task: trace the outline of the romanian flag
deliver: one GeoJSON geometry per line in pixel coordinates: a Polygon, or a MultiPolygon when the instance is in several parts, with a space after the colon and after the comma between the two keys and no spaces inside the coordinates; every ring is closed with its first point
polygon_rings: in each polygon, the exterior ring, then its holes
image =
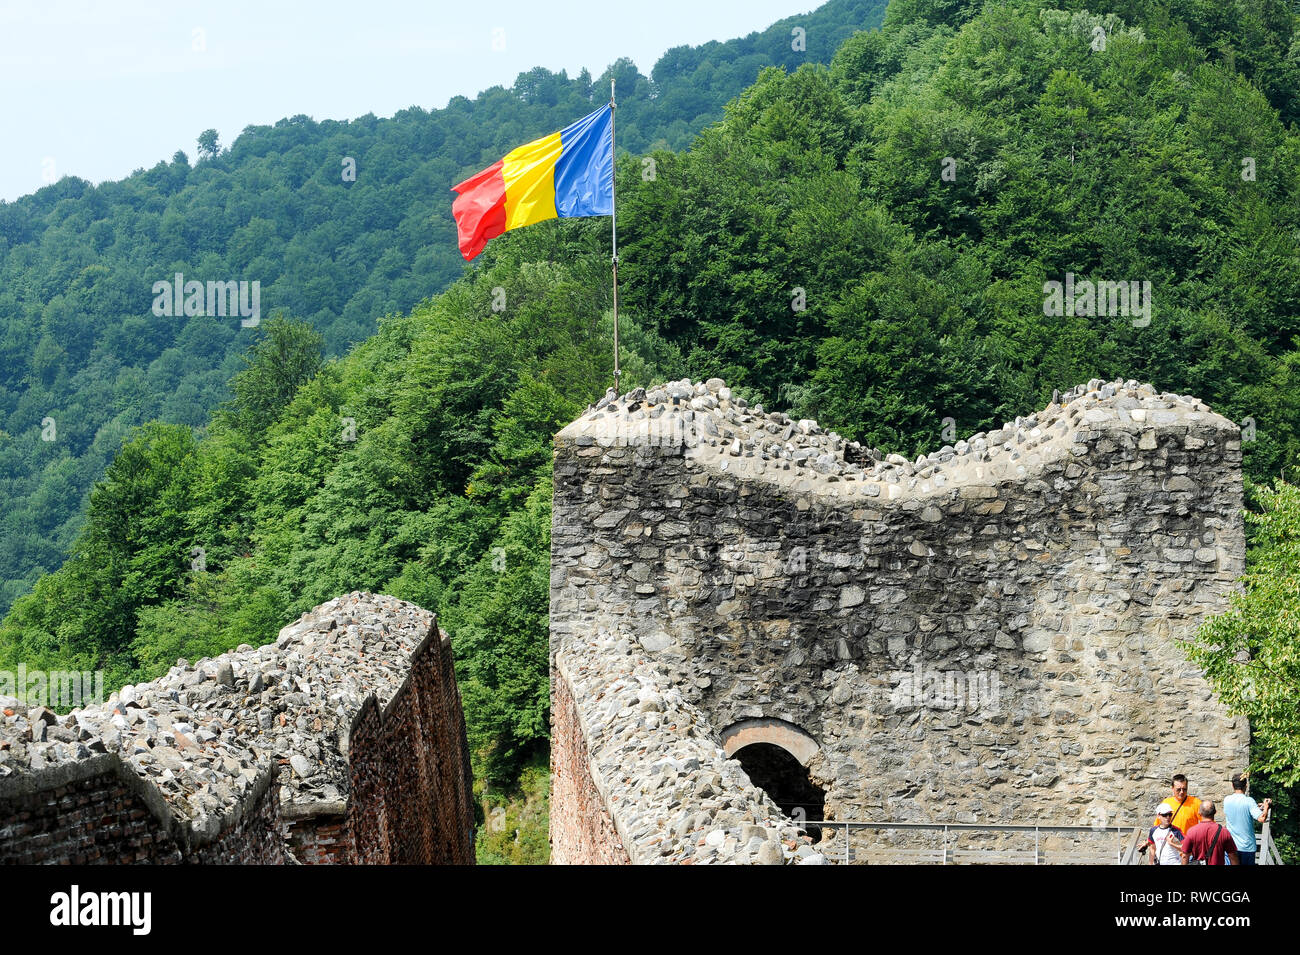
{"type": "Polygon", "coordinates": [[[459,247],[466,261],[480,254],[487,241],[507,231],[553,218],[612,215],[613,209],[613,107],[608,105],[556,132],[512,150],[503,159],[452,188],[458,194],[452,205],[457,226],[459,247]]]}

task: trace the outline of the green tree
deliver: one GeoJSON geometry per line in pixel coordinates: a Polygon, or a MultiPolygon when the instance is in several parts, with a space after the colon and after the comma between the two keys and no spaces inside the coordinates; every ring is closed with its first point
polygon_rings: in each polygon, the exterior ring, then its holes
{"type": "Polygon", "coordinates": [[[1184,644],[1188,657],[1205,671],[1220,700],[1234,713],[1247,717],[1251,730],[1251,789],[1256,799],[1273,799],[1272,828],[1283,858],[1292,865],[1300,859],[1300,725],[1300,601],[1300,486],[1278,479],[1272,487],[1253,487],[1253,507],[1245,514],[1251,541],[1242,591],[1233,594],[1229,611],[1205,621],[1194,638],[1184,644]]]}
{"type": "Polygon", "coordinates": [[[1252,763],[1283,785],[1300,784],[1300,684],[1300,486],[1279,481],[1272,487],[1256,488],[1257,509],[1246,512],[1252,539],[1243,591],[1232,595],[1231,610],[1207,621],[1187,647],[1188,656],[1205,670],[1221,701],[1233,712],[1246,716],[1252,725],[1252,763]]]}
{"type": "Polygon", "coordinates": [[[220,148],[218,133],[215,129],[207,129],[200,134],[197,140],[197,147],[200,158],[209,159],[213,159],[218,155],[220,148]]]}
{"type": "Polygon", "coordinates": [[[244,357],[245,366],[232,380],[234,398],[224,410],[225,418],[231,426],[253,439],[259,438],[280,416],[300,386],[315,377],[322,364],[322,336],[307,323],[276,316],[259,327],[261,334],[244,357]]]}
{"type": "MultiPolygon", "coordinates": [[[[0,207],[0,427],[13,441],[0,449],[0,614],[43,573],[58,568],[84,524],[87,495],[127,431],[154,418],[200,428],[229,396],[229,380],[248,339],[237,323],[205,316],[153,316],[151,288],[181,272],[191,280],[259,280],[265,300],[310,324],[321,334],[326,354],[335,358],[372,335],[381,316],[405,312],[447,288],[466,268],[457,248],[448,187],[500,158],[509,149],[565,126],[604,100],[610,75],[617,75],[620,95],[618,149],[638,157],[652,147],[684,149],[765,66],[828,61],[837,45],[856,30],[880,23],[885,0],[832,0],[812,13],[781,21],[749,37],[677,49],[665,61],[684,63],[681,73],[665,67],[653,83],[623,59],[598,79],[537,69],[471,99],[456,97],[443,109],[410,108],[384,120],[371,115],[343,122],[296,116],[269,125],[249,126],[224,149],[215,130],[204,130],[194,167],[182,151],[121,181],[93,185],[71,177],[0,207]],[[56,456],[68,458],[75,481],[55,494],[43,471],[56,456]],[[58,411],[60,440],[50,444],[38,438],[41,419],[58,411]],[[363,173],[350,183],[339,176],[343,157],[354,159],[363,173]],[[808,50],[791,51],[791,28],[807,29],[808,50]]],[[[544,237],[584,235],[588,244],[609,234],[600,222],[535,229],[544,237]]],[[[553,256],[532,238],[521,246],[535,263],[553,256]]]]}

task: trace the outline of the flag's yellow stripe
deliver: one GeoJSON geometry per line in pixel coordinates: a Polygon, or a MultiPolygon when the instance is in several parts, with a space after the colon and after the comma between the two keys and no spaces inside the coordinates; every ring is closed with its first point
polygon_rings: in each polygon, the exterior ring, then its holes
{"type": "Polygon", "coordinates": [[[502,159],[502,176],[505,186],[506,231],[556,217],[554,170],[562,151],[561,135],[557,132],[512,150],[502,159]]]}

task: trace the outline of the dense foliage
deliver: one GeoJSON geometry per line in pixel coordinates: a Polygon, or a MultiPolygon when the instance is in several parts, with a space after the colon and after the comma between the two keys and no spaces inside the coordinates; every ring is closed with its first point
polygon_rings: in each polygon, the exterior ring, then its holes
{"type": "Polygon", "coordinates": [[[313,324],[333,357],[374,332],[377,317],[406,310],[443,289],[463,270],[452,220],[450,187],[522,143],[561,128],[607,99],[610,78],[618,79],[618,145],[634,154],[683,147],[767,66],[827,61],[852,31],[879,24],[885,0],[833,0],[811,14],[790,18],[742,39],[671,49],[646,77],[622,59],[595,79],[585,71],[573,78],[538,68],[519,76],[511,88],[493,87],[471,100],[457,96],[443,109],[408,108],[391,118],[317,122],[299,115],[268,127],[249,127],[222,153],[213,130],[200,133],[197,164],[178,152],[170,162],[97,187],[72,177],[0,208],[0,533],[0,614],[44,572],[60,566],[82,523],[90,490],[131,428],[152,419],[202,428],[213,408],[228,396],[227,382],[253,335],[233,317],[156,317],[153,288],[157,281],[259,282],[262,313],[283,311],[313,324]],[[794,50],[793,24],[805,31],[806,49],[794,50]]]}
{"type": "Polygon", "coordinates": [[[1300,486],[1281,484],[1274,489],[1258,489],[1259,509],[1246,515],[1253,536],[1244,592],[1234,595],[1232,610],[1206,623],[1189,651],[1215,685],[1221,700],[1235,711],[1248,716],[1259,737],[1253,754],[1256,765],[1293,784],[1300,783],[1300,660],[1300,486]]]}
{"type": "MultiPolygon", "coordinates": [[[[1054,388],[1122,374],[1202,398],[1249,427],[1245,468],[1263,482],[1296,465],[1300,444],[1300,134],[1294,124],[1297,18],[1279,3],[1123,2],[1099,13],[1022,1],[978,3],[896,0],[881,31],[853,35],[826,68],[766,71],[685,154],[658,150],[652,177],[633,156],[619,162],[624,385],[689,374],[728,377],[742,392],[902,454],[940,446],[946,416],[958,432],[971,432],[1046,403],[1054,388]],[[1045,315],[1043,284],[1071,272],[1082,278],[1151,282],[1151,319],[1045,315]]],[[[377,334],[317,370],[310,329],[290,322],[268,326],[233,384],[233,397],[199,440],[184,425],[151,425],[135,433],[92,498],[89,521],[67,566],[41,580],[0,625],[0,666],[6,659],[99,662],[123,680],[156,674],[174,659],[267,640],[290,617],[347,589],[378,589],[431,607],[453,637],[479,777],[507,784],[546,741],[550,438],[609,384],[608,222],[575,220],[540,224],[493,240],[481,261],[434,300],[380,322],[377,334]]],[[[1295,579],[1284,574],[1292,517],[1256,523],[1255,580],[1219,643],[1246,626],[1243,639],[1294,641],[1295,579]]],[[[1295,728],[1272,716],[1255,727],[1263,763],[1291,782],[1295,728]]],[[[1295,490],[1282,483],[1260,497],[1261,514],[1283,513],[1295,490]]]]}
{"type": "MultiPolygon", "coordinates": [[[[830,70],[768,71],[687,154],[659,156],[657,181],[627,191],[623,220],[625,297],[685,352],[692,373],[720,375],[775,404],[833,423],[843,434],[910,455],[941,445],[945,417],[966,434],[1045,404],[1055,388],[1122,375],[1200,397],[1237,422],[1254,421],[1246,468],[1256,478],[1275,475],[1300,453],[1300,138],[1251,82],[1167,21],[1182,5],[1129,11],[1142,20],[1014,2],[986,4],[965,23],[904,21],[895,3],[884,31],[857,34],[840,49],[830,70]],[[1045,316],[1043,284],[1069,274],[1095,281],[1150,281],[1153,304],[1148,325],[1131,316],[1045,316]],[[1091,48],[1097,27],[1105,31],[1105,50],[1091,48]],[[1255,179],[1242,179],[1249,157],[1255,179]]],[[[1216,43],[1236,42],[1231,19],[1216,43]]]]}

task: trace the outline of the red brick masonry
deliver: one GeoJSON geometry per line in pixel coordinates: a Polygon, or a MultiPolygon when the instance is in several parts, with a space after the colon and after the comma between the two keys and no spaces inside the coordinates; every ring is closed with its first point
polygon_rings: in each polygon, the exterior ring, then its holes
{"type": "MultiPolygon", "coordinates": [[[[413,656],[409,678],[383,711],[372,696],[354,721],[348,752],[352,795],[346,816],[351,857],[337,861],[390,864],[474,864],[474,825],[472,779],[468,746],[460,697],[455,678],[449,637],[440,636],[435,625],[430,635],[413,656]]],[[[338,838],[338,817],[321,817],[315,843],[317,853],[329,853],[328,840],[338,838]]]]}
{"type": "Polygon", "coordinates": [[[576,707],[568,683],[559,672],[552,670],[551,836],[553,864],[630,864],[630,860],[590,771],[588,750],[576,707]]]}

